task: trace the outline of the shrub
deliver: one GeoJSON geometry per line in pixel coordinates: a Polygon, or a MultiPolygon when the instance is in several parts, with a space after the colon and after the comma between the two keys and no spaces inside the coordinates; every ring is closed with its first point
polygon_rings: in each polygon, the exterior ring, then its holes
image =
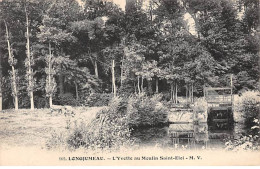
{"type": "Polygon", "coordinates": [[[232,141],[231,140],[225,143],[226,147],[225,149],[230,151],[234,151],[249,150],[257,151],[259,150],[259,146],[257,140],[256,142],[257,138],[256,136],[249,135],[251,136],[241,136],[239,139],[232,141]]]}
{"type": "Polygon", "coordinates": [[[131,140],[130,135],[131,131],[130,131],[125,112],[121,111],[123,105],[122,103],[122,99],[118,97],[114,98],[113,98],[109,104],[109,106],[98,113],[94,121],[90,124],[87,137],[87,147],[89,147],[93,148],[93,146],[100,149],[105,150],[117,150],[121,148],[122,147],[131,145],[133,142],[133,140],[131,140]],[[92,143],[93,144],[88,144],[88,142],[92,143]]]}
{"type": "Polygon", "coordinates": [[[54,100],[57,102],[61,105],[64,105],[77,106],[80,104],[79,101],[77,101],[75,97],[74,97],[72,93],[64,93],[66,94],[59,95],[57,99],[58,100],[54,100]]]}
{"type": "Polygon", "coordinates": [[[82,147],[87,150],[104,151],[113,151],[118,150],[122,147],[129,146],[135,141],[130,138],[130,134],[131,132],[127,120],[126,112],[120,110],[124,110],[125,105],[121,98],[116,97],[111,100],[108,107],[99,111],[96,115],[95,119],[92,120],[91,123],[87,124],[83,121],[74,121],[75,126],[71,126],[63,134],[59,134],[55,133],[47,144],[49,148],[56,148],[62,146],[68,149],[74,150],[82,147]]]}
{"type": "Polygon", "coordinates": [[[110,93],[91,93],[86,99],[85,105],[88,106],[92,106],[90,107],[95,106],[95,107],[102,106],[107,106],[112,97],[112,94],[110,93]]]}
{"type": "Polygon", "coordinates": [[[245,118],[245,123],[248,127],[252,127],[250,126],[254,125],[254,119],[259,119],[259,115],[260,97],[260,93],[257,91],[247,91],[243,93],[242,94],[242,95],[239,102],[234,106],[238,108],[237,109],[243,113],[243,117],[245,118]]]}
{"type": "Polygon", "coordinates": [[[154,126],[167,123],[168,122],[168,118],[167,116],[168,112],[167,108],[159,101],[162,99],[162,96],[156,95],[152,98],[150,98],[144,95],[137,95],[135,96],[131,96],[128,101],[127,110],[128,117],[129,121],[129,125],[132,127],[147,126],[154,126]]]}
{"type": "Polygon", "coordinates": [[[117,92],[119,93],[117,94],[121,97],[128,97],[133,93],[135,92],[133,87],[132,84],[130,84],[124,83],[126,84],[122,84],[124,85],[120,87],[117,92]]]}
{"type": "Polygon", "coordinates": [[[46,98],[42,97],[35,96],[34,99],[35,105],[38,109],[41,108],[45,108],[50,106],[48,106],[49,104],[46,98]]]}
{"type": "Polygon", "coordinates": [[[66,139],[67,137],[64,135],[68,133],[61,132],[57,132],[53,131],[51,134],[51,136],[46,142],[46,148],[49,149],[63,149],[63,150],[67,148],[66,139]]]}
{"type": "Polygon", "coordinates": [[[19,108],[30,108],[30,97],[26,94],[28,93],[24,93],[20,95],[18,95],[19,104],[19,108]]]}
{"type": "Polygon", "coordinates": [[[255,126],[251,127],[250,133],[251,134],[246,136],[242,136],[238,139],[233,141],[230,140],[225,143],[226,147],[226,150],[233,151],[249,150],[254,151],[259,151],[259,136],[260,132],[259,131],[259,121],[258,119],[254,119],[255,126]]]}

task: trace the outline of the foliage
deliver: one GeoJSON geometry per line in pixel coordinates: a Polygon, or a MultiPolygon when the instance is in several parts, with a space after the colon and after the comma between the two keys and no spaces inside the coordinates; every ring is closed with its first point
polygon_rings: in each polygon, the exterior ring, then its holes
{"type": "Polygon", "coordinates": [[[258,151],[259,149],[259,136],[260,132],[259,127],[259,111],[260,95],[259,91],[245,91],[235,103],[235,107],[236,111],[241,111],[244,118],[244,122],[246,126],[249,130],[248,134],[242,136],[238,139],[233,141],[229,140],[231,141],[226,142],[226,149],[229,150],[233,151],[248,150],[258,151]]]}
{"type": "MultiPolygon", "coordinates": [[[[148,95],[153,95],[154,85],[160,84],[160,92],[167,93],[169,89],[173,94],[173,83],[178,87],[178,95],[185,96],[185,86],[193,86],[195,95],[202,95],[202,86],[227,86],[226,76],[233,73],[234,92],[245,90],[255,90],[259,81],[259,69],[258,60],[260,39],[258,31],[259,19],[259,0],[242,0],[238,1],[222,0],[217,1],[211,0],[206,1],[196,0],[175,0],[149,1],[149,5],[141,1],[127,1],[125,12],[112,2],[96,1],[85,1],[81,4],[74,0],[48,0],[12,1],[2,0],[0,4],[0,28],[5,31],[4,21],[8,21],[7,25],[10,33],[11,56],[8,56],[8,48],[4,31],[0,32],[0,44],[2,73],[4,78],[9,77],[8,73],[11,69],[12,75],[29,81],[27,88],[31,93],[43,98],[54,95],[57,87],[61,94],[74,91],[78,100],[80,92],[86,89],[88,93],[95,92],[111,92],[111,59],[115,60],[114,75],[116,88],[120,89],[119,93],[128,96],[137,91],[141,94],[147,87],[148,95]],[[193,26],[184,20],[188,14],[191,20],[195,22],[193,26]],[[16,71],[12,71],[10,64],[15,66],[16,71]],[[39,82],[44,82],[44,86],[40,87],[39,82]],[[146,4],[149,8],[143,8],[146,4]]],[[[14,87],[13,83],[16,79],[6,82],[14,87]]],[[[9,93],[3,97],[10,97],[12,93],[9,93]]],[[[18,95],[17,91],[12,95],[18,95]]]]}
{"type": "Polygon", "coordinates": [[[91,93],[86,99],[84,105],[89,106],[107,106],[112,97],[112,94],[108,93],[91,93]]]}
{"type": "MultiPolygon", "coordinates": [[[[120,111],[121,103],[122,99],[117,97],[113,98],[109,104],[108,108],[106,108],[97,114],[96,119],[90,124],[90,128],[89,133],[87,139],[87,143],[92,142],[94,142],[94,146],[100,149],[109,149],[116,150],[120,149],[121,146],[130,146],[133,142],[130,137],[130,129],[128,124],[127,121],[128,120],[126,115],[124,111],[120,111]]],[[[90,144],[86,147],[92,147],[93,145],[90,144]]]]}
{"type": "Polygon", "coordinates": [[[225,143],[226,147],[225,149],[231,151],[239,151],[243,150],[252,151],[259,151],[259,136],[260,132],[259,127],[259,119],[255,119],[253,120],[254,126],[250,128],[250,134],[246,135],[247,136],[242,136],[238,139],[233,141],[230,140],[225,143]]]}
{"type": "Polygon", "coordinates": [[[251,150],[255,151],[259,151],[259,145],[257,141],[257,136],[254,136],[254,138],[251,134],[250,136],[243,136],[239,139],[232,142],[233,141],[229,141],[225,143],[226,147],[225,149],[231,151],[236,151],[247,150],[247,151],[251,150]]]}
{"type": "Polygon", "coordinates": [[[134,95],[129,98],[127,108],[127,113],[129,121],[129,126],[133,127],[155,126],[164,124],[168,122],[168,116],[167,118],[168,111],[166,107],[160,102],[162,96],[156,95],[154,97],[150,98],[144,95],[134,95]]]}
{"type": "Polygon", "coordinates": [[[250,127],[253,125],[254,125],[253,120],[255,119],[259,119],[259,113],[260,99],[260,95],[259,91],[247,91],[243,93],[242,94],[240,99],[241,101],[235,106],[239,108],[237,109],[242,112],[245,119],[245,124],[250,127]]]}
{"type": "Polygon", "coordinates": [[[54,100],[57,102],[61,105],[68,105],[75,106],[79,106],[79,103],[71,93],[64,93],[66,94],[59,95],[57,99],[58,100],[54,100]]]}
{"type": "Polygon", "coordinates": [[[83,121],[76,121],[74,126],[68,127],[67,131],[62,133],[53,133],[52,137],[47,143],[47,147],[52,148],[57,148],[61,147],[74,150],[79,148],[83,148],[87,150],[104,151],[113,151],[118,150],[123,147],[131,146],[134,141],[130,137],[130,132],[129,126],[127,121],[127,117],[124,111],[120,111],[122,106],[121,102],[123,102],[121,98],[115,97],[117,98],[113,98],[109,104],[109,106],[97,113],[95,118],[88,125],[83,121]]]}

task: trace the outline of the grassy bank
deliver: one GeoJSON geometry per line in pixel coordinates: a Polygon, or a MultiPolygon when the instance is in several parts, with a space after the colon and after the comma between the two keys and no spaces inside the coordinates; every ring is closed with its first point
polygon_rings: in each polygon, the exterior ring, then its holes
{"type": "Polygon", "coordinates": [[[51,138],[53,133],[58,131],[62,133],[68,129],[65,128],[69,125],[73,125],[74,121],[81,119],[86,123],[89,123],[95,116],[98,111],[104,107],[95,107],[91,108],[83,107],[79,107],[74,109],[76,116],[71,118],[64,116],[64,114],[56,112],[51,113],[51,109],[37,109],[32,111],[27,109],[21,109],[18,111],[11,110],[7,110],[0,112],[0,134],[1,146],[6,148],[19,146],[20,147],[27,147],[32,146],[44,148],[46,147],[46,143],[49,138],[51,138]]]}

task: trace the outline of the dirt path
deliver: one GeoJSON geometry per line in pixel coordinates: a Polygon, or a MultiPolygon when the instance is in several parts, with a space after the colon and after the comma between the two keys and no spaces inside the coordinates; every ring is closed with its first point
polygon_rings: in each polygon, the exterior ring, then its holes
{"type": "Polygon", "coordinates": [[[89,123],[96,116],[97,112],[104,107],[90,107],[92,108],[84,107],[72,108],[76,115],[74,117],[66,117],[64,114],[55,112],[51,113],[50,109],[40,109],[32,111],[27,109],[23,109],[16,111],[12,110],[8,110],[0,112],[0,150],[6,150],[12,147],[31,147],[44,148],[47,141],[50,137],[53,132],[59,130],[59,131],[66,130],[66,126],[68,125],[68,118],[70,123],[76,120],[81,120],[85,123],[89,123]]]}

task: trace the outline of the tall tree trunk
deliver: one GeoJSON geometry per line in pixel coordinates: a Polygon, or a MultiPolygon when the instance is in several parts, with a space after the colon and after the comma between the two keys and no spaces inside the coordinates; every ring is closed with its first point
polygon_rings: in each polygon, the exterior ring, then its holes
{"type": "Polygon", "coordinates": [[[153,92],[152,87],[152,81],[151,80],[147,80],[148,88],[148,94],[151,95],[152,95],[153,92]]]}
{"type": "Polygon", "coordinates": [[[124,76],[124,55],[123,55],[121,67],[121,72],[120,85],[121,89],[123,86],[123,81],[125,77],[124,76]]]}
{"type": "Polygon", "coordinates": [[[52,101],[52,96],[49,96],[49,102],[50,108],[51,108],[53,104],[52,101]]]}
{"type": "Polygon", "coordinates": [[[25,8],[26,18],[26,35],[27,41],[26,45],[27,51],[28,67],[28,80],[30,101],[31,105],[31,109],[34,110],[34,104],[33,87],[33,79],[32,74],[33,72],[31,66],[31,61],[32,63],[31,57],[30,46],[29,29],[29,22],[27,10],[25,8]]]}
{"type": "Polygon", "coordinates": [[[141,78],[141,92],[144,92],[143,88],[143,84],[144,80],[142,75],[141,78]]]}
{"type": "Polygon", "coordinates": [[[116,89],[115,78],[115,74],[114,70],[115,64],[113,59],[112,62],[112,83],[113,89],[114,97],[116,97],[116,89]]]}
{"type": "MultiPolygon", "coordinates": [[[[231,97],[232,109],[233,107],[233,75],[231,73],[230,77],[230,81],[231,93],[231,97]]],[[[258,54],[258,56],[259,56],[259,55],[258,54]]]]}
{"type": "Polygon", "coordinates": [[[95,51],[92,55],[94,56],[94,64],[95,76],[98,80],[99,77],[98,69],[97,58],[97,54],[95,51]]]}
{"type": "Polygon", "coordinates": [[[156,93],[158,93],[158,77],[156,77],[156,93]]]}
{"type": "Polygon", "coordinates": [[[60,95],[64,94],[64,88],[63,75],[61,69],[61,64],[59,64],[60,73],[58,77],[59,81],[59,93],[60,95]]]}
{"type": "Polygon", "coordinates": [[[2,76],[3,78],[2,73],[2,56],[0,53],[0,111],[2,111],[2,82],[3,84],[2,80],[2,76]]]}
{"type": "MultiPolygon", "coordinates": [[[[52,80],[51,75],[51,65],[52,67],[51,62],[51,55],[52,57],[51,49],[51,45],[49,42],[49,52],[48,67],[48,71],[49,69],[48,74],[48,84],[49,86],[47,87],[51,88],[51,84],[52,80]]],[[[49,106],[52,107],[52,93],[50,93],[49,100],[49,106]]]]}
{"type": "Polygon", "coordinates": [[[75,82],[74,81],[75,85],[76,99],[78,101],[79,100],[78,87],[78,85],[76,81],[75,82]]]}
{"type": "Polygon", "coordinates": [[[138,91],[139,95],[141,93],[140,88],[140,79],[139,75],[137,76],[138,82],[137,83],[138,91]]]}
{"type": "Polygon", "coordinates": [[[10,63],[12,70],[12,90],[14,91],[12,91],[15,102],[14,104],[15,108],[15,110],[18,110],[18,93],[16,81],[16,72],[14,66],[14,56],[13,56],[11,47],[9,37],[9,33],[8,28],[6,22],[5,21],[6,33],[7,38],[6,36],[8,47],[8,53],[10,61],[10,63]]]}
{"type": "Polygon", "coordinates": [[[98,67],[96,59],[94,62],[95,76],[97,78],[99,78],[98,71],[98,67]]]}

